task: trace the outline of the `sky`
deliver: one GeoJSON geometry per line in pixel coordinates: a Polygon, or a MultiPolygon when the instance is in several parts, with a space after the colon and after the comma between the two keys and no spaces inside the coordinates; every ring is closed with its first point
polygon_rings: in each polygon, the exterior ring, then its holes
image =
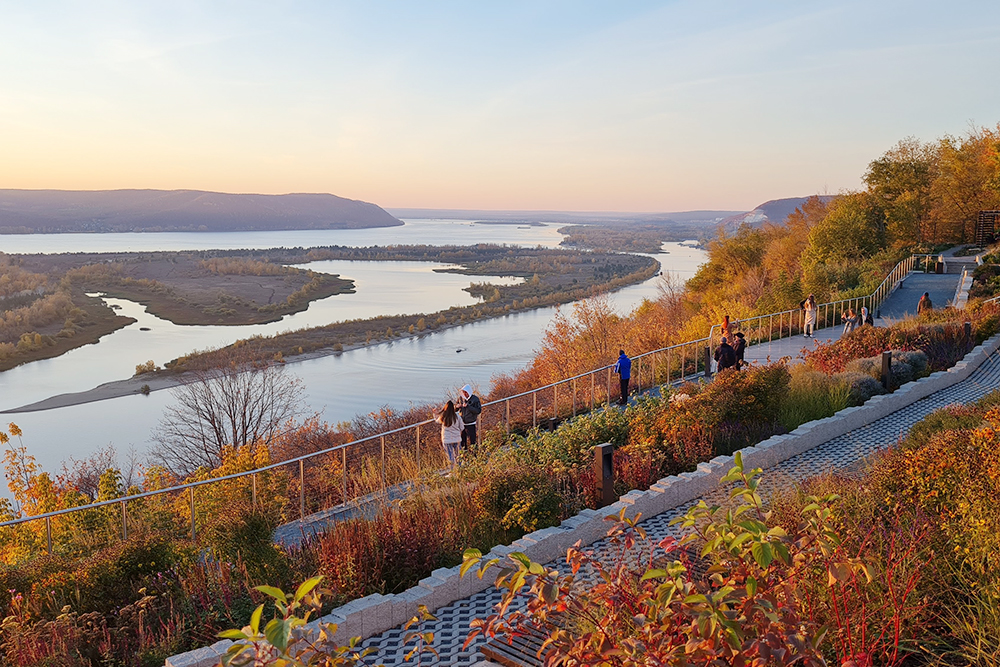
{"type": "Polygon", "coordinates": [[[867,164],[907,136],[926,141],[1000,123],[1000,2],[975,1],[677,1],[611,0],[430,2],[425,0],[121,2],[0,1],[0,188],[55,189],[177,188],[256,193],[327,192],[388,207],[594,211],[748,210],[769,199],[858,189],[867,164]]]}

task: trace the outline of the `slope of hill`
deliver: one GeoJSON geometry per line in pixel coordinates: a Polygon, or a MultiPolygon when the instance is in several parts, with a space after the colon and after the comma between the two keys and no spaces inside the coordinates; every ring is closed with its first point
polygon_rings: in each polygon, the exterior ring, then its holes
{"type": "Polygon", "coordinates": [[[0,233],[130,232],[183,231],[246,231],[308,229],[339,229],[395,226],[403,224],[380,207],[370,203],[342,198],[329,194],[288,194],[282,195],[234,194],[186,190],[122,190],[100,191],[26,190],[0,189],[0,233]]]}
{"type": "MultiPolygon", "coordinates": [[[[767,222],[778,224],[783,224],[789,215],[807,201],[810,197],[795,197],[771,200],[758,206],[752,211],[731,216],[721,221],[720,226],[727,231],[733,231],[743,223],[757,228],[767,222]]],[[[833,199],[835,195],[818,195],[822,201],[827,202],[833,199]]]]}
{"type": "Polygon", "coordinates": [[[736,211],[713,211],[709,210],[657,213],[625,212],[589,212],[538,210],[509,210],[441,209],[409,208],[390,208],[390,212],[399,218],[426,219],[455,219],[509,222],[543,222],[579,224],[624,223],[630,222],[666,223],[702,223],[709,224],[740,213],[736,211]]]}

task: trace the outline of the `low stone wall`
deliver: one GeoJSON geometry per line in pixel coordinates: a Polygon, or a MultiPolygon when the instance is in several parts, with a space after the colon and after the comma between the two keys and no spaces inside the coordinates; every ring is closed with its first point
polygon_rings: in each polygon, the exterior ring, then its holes
{"type": "MultiPolygon", "coordinates": [[[[609,526],[604,517],[617,514],[624,508],[627,516],[651,517],[680,506],[716,489],[721,479],[734,464],[733,456],[720,456],[699,465],[695,471],[661,479],[645,491],[632,491],[602,510],[585,510],[554,527],[535,531],[507,546],[495,546],[487,557],[502,558],[512,551],[520,551],[536,562],[547,563],[560,557],[575,543],[592,544],[606,535],[609,526]]],[[[788,434],[775,436],[741,451],[747,469],[758,467],[766,469],[809,450],[823,443],[869,424],[934,393],[964,380],[1000,347],[1000,334],[974,349],[952,368],[906,384],[891,394],[876,396],[861,406],[847,408],[830,417],[805,424],[788,434]]],[[[479,578],[471,571],[461,578],[458,566],[436,570],[415,587],[396,595],[371,595],[348,603],[319,620],[339,625],[335,640],[342,642],[353,636],[367,638],[403,624],[415,615],[419,605],[425,605],[431,611],[492,587],[492,577],[479,578]]],[[[212,667],[233,642],[225,640],[208,647],[171,657],[166,662],[166,667],[212,667]]]]}

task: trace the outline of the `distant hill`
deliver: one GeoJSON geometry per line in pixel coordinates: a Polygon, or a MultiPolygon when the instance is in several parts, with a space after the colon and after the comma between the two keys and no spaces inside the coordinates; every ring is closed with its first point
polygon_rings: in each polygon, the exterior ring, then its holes
{"type": "MultiPolygon", "coordinates": [[[[789,215],[807,201],[809,196],[771,200],[760,205],[750,212],[735,215],[722,220],[721,226],[728,231],[734,230],[742,224],[747,224],[753,227],[758,227],[767,222],[782,225],[789,215]]],[[[833,199],[835,195],[820,195],[819,198],[826,203],[833,199]]]]}
{"type": "Polygon", "coordinates": [[[611,212],[578,212],[514,210],[436,209],[410,208],[390,208],[389,211],[398,218],[423,219],[458,219],[483,221],[534,222],[547,222],[565,224],[598,224],[635,222],[652,223],[687,223],[711,225],[741,212],[734,211],[698,211],[655,213],[611,212]]]}
{"type": "Polygon", "coordinates": [[[0,234],[25,233],[204,231],[252,231],[306,229],[346,229],[395,226],[403,224],[377,205],[326,194],[287,194],[281,195],[233,194],[188,190],[121,190],[99,191],[26,190],[0,189],[0,234]]]}

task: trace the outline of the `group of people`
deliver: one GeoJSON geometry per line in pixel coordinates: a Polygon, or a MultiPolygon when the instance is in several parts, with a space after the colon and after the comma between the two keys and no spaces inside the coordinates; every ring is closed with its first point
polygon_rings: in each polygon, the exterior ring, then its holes
{"type": "Polygon", "coordinates": [[[856,313],[854,309],[850,308],[841,315],[844,328],[843,332],[845,335],[864,325],[874,325],[874,320],[867,307],[863,307],[856,313]]]}
{"type": "Polygon", "coordinates": [[[433,410],[433,419],[441,425],[441,434],[442,442],[452,468],[457,467],[460,448],[464,449],[477,444],[477,426],[479,414],[483,411],[480,398],[474,393],[471,386],[467,384],[460,391],[457,402],[448,400],[444,406],[433,410]]]}
{"type": "Polygon", "coordinates": [[[715,351],[714,357],[719,372],[732,368],[738,370],[742,369],[746,364],[744,357],[746,343],[744,334],[740,331],[733,333],[731,324],[727,314],[722,324],[723,335],[721,338],[719,347],[715,351]]]}

